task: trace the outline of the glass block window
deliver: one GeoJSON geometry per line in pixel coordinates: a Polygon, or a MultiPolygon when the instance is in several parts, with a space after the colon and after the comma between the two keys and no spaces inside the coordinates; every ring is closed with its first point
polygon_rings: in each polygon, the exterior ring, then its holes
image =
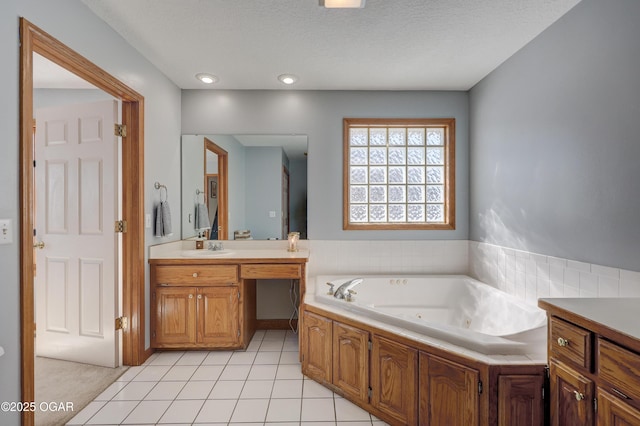
{"type": "Polygon", "coordinates": [[[355,119],[345,118],[344,123],[344,158],[343,219],[344,229],[455,229],[455,119],[355,119]]]}

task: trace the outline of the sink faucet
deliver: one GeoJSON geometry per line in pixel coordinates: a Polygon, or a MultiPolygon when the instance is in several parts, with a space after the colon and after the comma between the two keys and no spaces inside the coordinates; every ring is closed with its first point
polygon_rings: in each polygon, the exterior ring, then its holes
{"type": "Polygon", "coordinates": [[[219,241],[220,242],[210,242],[212,241],[208,242],[208,250],[216,251],[220,251],[224,250],[223,245],[223,243],[219,241]]]}
{"type": "Polygon", "coordinates": [[[350,290],[362,282],[363,282],[363,278],[355,278],[353,279],[348,281],[344,283],[335,291],[334,296],[335,297],[339,299],[345,299],[347,296],[350,290]]]}

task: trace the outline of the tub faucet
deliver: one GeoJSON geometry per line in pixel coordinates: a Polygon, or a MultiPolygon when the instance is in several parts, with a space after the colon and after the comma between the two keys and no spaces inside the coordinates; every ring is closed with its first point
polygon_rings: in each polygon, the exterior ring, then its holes
{"type": "Polygon", "coordinates": [[[347,298],[350,290],[362,282],[363,282],[363,278],[355,278],[342,284],[334,293],[334,297],[339,299],[343,299],[347,298]]]}

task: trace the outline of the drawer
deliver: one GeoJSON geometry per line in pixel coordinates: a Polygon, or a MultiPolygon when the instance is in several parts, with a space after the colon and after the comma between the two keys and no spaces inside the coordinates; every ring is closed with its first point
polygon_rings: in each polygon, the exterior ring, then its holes
{"type": "Polygon", "coordinates": [[[609,390],[613,394],[637,406],[640,402],[640,355],[623,348],[599,337],[597,344],[598,362],[598,374],[600,379],[608,383],[611,387],[604,386],[604,388],[609,390]]]}
{"type": "Polygon", "coordinates": [[[284,278],[297,279],[301,278],[301,266],[298,264],[242,264],[240,274],[242,278],[251,279],[275,279],[284,278]]]}
{"type": "Polygon", "coordinates": [[[592,349],[592,333],[577,326],[552,316],[550,323],[550,340],[549,345],[550,357],[564,360],[591,371],[592,349]]]}
{"type": "Polygon", "coordinates": [[[238,282],[238,269],[237,265],[174,265],[170,266],[155,266],[155,281],[156,285],[228,285],[238,282]]]}

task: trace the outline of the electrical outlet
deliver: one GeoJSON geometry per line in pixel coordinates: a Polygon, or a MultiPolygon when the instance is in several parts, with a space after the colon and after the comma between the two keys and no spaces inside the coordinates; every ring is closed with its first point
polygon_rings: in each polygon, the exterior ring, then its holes
{"type": "Polygon", "coordinates": [[[276,216],[276,211],[269,211],[269,217],[271,218],[275,218],[276,216]]]}
{"type": "Polygon", "coordinates": [[[13,232],[12,223],[11,219],[0,219],[0,244],[11,244],[13,241],[13,232]]]}
{"type": "Polygon", "coordinates": [[[152,223],[151,218],[151,214],[146,214],[145,217],[145,227],[147,228],[151,228],[152,223]]]}

